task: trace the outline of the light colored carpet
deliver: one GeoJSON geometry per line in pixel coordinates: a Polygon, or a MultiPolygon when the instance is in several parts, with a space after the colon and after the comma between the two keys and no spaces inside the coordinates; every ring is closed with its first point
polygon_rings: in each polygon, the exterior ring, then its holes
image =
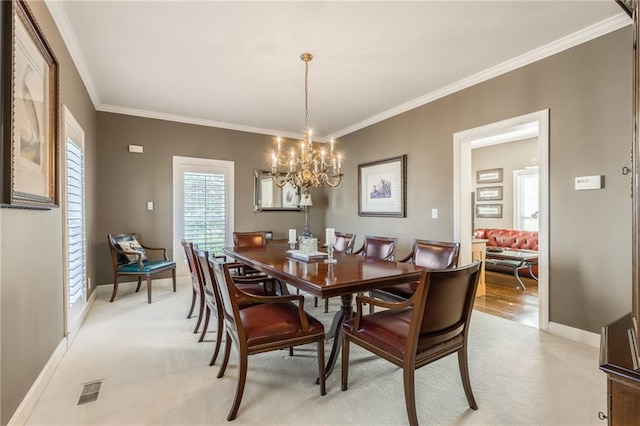
{"type": "MultiPolygon", "coordinates": [[[[196,319],[185,319],[190,301],[190,284],[182,284],[174,295],[164,284],[154,286],[154,302],[147,305],[145,292],[133,293],[134,285],[124,284],[115,303],[107,303],[111,287],[100,287],[96,301],[83,327],[59,366],[29,420],[29,425],[48,424],[137,424],[162,425],[224,424],[234,396],[237,376],[237,355],[234,349],[224,378],[216,379],[221,358],[213,368],[208,366],[213,347],[214,332],[208,333],[208,340],[199,344],[193,331],[196,319]],[[104,378],[99,400],[77,407],[82,384],[104,378]]],[[[598,349],[540,332],[536,329],[474,311],[470,334],[470,376],[479,411],[469,409],[462,387],[455,354],[416,371],[417,416],[422,424],[538,425],[542,424],[573,425],[601,424],[597,417],[597,411],[606,411],[606,374],[598,371],[598,349]]],[[[294,357],[289,357],[288,351],[278,351],[251,356],[244,396],[235,424],[284,425],[343,424],[407,424],[401,370],[352,345],[349,391],[341,392],[339,363],[327,382],[327,396],[321,397],[315,381],[317,374],[316,354],[313,346],[297,348],[294,357]]],[[[321,314],[321,307],[314,309],[312,297],[306,297],[305,307],[328,325],[333,314],[321,314]]],[[[331,300],[331,311],[338,310],[339,298],[331,300]]],[[[325,347],[328,355],[330,340],[325,347]]]]}

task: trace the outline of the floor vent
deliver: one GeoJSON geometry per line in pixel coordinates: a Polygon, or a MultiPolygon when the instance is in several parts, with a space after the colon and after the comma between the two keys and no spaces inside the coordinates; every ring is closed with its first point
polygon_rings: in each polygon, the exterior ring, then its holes
{"type": "Polygon", "coordinates": [[[97,381],[86,383],[83,386],[81,394],[77,405],[82,405],[88,403],[93,402],[97,400],[100,389],[101,388],[102,380],[97,381]]]}

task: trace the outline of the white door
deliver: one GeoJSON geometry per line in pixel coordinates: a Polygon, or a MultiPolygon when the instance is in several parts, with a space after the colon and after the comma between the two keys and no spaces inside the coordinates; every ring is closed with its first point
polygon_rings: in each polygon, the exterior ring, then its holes
{"type": "Polygon", "coordinates": [[[192,242],[201,249],[217,255],[222,254],[222,247],[232,245],[232,233],[234,229],[234,162],[228,161],[174,156],[173,169],[174,197],[173,201],[174,213],[174,258],[177,264],[177,273],[182,274],[188,273],[188,267],[183,249],[180,243],[182,239],[192,242]]]}
{"type": "Polygon", "coordinates": [[[63,200],[65,237],[64,242],[65,265],[66,331],[70,343],[73,341],[86,312],[87,302],[87,273],[86,266],[87,260],[86,237],[85,198],[85,170],[84,147],[84,132],[69,111],[65,107],[65,127],[64,144],[62,148],[64,177],[63,184],[63,200]]]}

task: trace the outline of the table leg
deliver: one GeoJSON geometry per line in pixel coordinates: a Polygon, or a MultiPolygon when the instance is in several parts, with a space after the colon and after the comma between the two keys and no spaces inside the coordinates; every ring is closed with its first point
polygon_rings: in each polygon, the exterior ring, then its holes
{"type": "MultiPolygon", "coordinates": [[[[341,329],[343,322],[351,318],[353,314],[353,308],[352,304],[353,298],[353,294],[341,295],[341,302],[342,304],[341,309],[334,317],[332,325],[326,336],[327,339],[333,337],[334,339],[331,352],[329,356],[325,370],[325,377],[328,378],[335,366],[342,344],[343,336],[341,329]]],[[[315,382],[319,385],[319,379],[315,382]]]]}
{"type": "Polygon", "coordinates": [[[519,271],[518,273],[519,268],[517,266],[514,270],[514,274],[521,287],[523,291],[527,291],[526,290],[525,286],[519,275],[519,271]]]}

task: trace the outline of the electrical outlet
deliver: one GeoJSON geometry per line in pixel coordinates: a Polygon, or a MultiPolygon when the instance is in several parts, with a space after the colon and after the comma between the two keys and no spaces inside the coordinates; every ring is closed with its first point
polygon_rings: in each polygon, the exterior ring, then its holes
{"type": "Polygon", "coordinates": [[[438,217],[438,210],[434,208],[433,210],[432,208],[432,219],[437,219],[438,217]]]}

